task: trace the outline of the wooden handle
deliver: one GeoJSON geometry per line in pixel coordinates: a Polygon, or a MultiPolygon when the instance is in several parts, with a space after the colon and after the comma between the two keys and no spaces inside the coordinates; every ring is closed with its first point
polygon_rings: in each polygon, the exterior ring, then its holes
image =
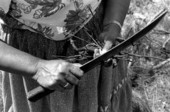
{"type": "Polygon", "coordinates": [[[45,96],[53,92],[54,92],[54,90],[50,90],[42,87],[40,86],[34,89],[29,92],[28,91],[27,98],[27,99],[32,102],[35,102],[45,96]]]}

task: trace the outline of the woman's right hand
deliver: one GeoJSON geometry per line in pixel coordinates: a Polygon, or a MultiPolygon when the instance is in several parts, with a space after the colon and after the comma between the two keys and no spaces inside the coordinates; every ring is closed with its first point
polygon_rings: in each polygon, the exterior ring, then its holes
{"type": "Polygon", "coordinates": [[[78,84],[79,80],[83,75],[83,71],[80,68],[81,65],[79,64],[74,64],[67,62],[63,60],[40,60],[37,65],[36,68],[36,73],[33,77],[33,79],[37,81],[40,85],[48,89],[55,90],[63,91],[65,89],[71,89],[73,86],[78,84]]]}

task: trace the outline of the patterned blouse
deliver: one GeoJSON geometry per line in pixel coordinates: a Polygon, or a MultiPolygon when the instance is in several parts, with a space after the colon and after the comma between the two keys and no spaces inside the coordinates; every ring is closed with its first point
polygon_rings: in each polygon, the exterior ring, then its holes
{"type": "Polygon", "coordinates": [[[6,13],[8,12],[10,15],[26,26],[31,30],[42,34],[46,37],[55,40],[63,40],[73,35],[77,32],[92,18],[95,13],[95,9],[100,5],[101,0],[0,0],[0,10],[4,11],[6,13]]]}

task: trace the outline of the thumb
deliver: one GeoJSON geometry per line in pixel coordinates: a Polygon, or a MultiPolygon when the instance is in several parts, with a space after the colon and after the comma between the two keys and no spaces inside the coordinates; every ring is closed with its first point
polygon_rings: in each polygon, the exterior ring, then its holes
{"type": "Polygon", "coordinates": [[[100,53],[100,54],[104,54],[105,53],[112,47],[113,43],[110,41],[105,41],[104,47],[103,48],[100,53]]]}

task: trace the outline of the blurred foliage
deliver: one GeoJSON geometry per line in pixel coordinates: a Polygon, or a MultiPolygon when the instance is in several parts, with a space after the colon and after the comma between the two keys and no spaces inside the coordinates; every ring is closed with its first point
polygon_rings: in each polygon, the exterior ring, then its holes
{"type": "MultiPolygon", "coordinates": [[[[167,51],[166,53],[164,49],[166,46],[169,51],[170,49],[170,14],[168,11],[168,13],[156,28],[155,28],[149,33],[141,39],[134,44],[134,46],[130,47],[127,50],[129,54],[129,51],[131,55],[129,55],[128,60],[131,60],[128,67],[130,76],[132,80],[133,93],[134,97],[136,97],[142,100],[143,101],[139,103],[137,99],[133,100],[143,106],[144,104],[148,104],[151,110],[148,109],[148,112],[150,111],[157,112],[170,112],[170,66],[169,55],[167,51]],[[164,45],[167,41],[169,44],[164,45]]],[[[170,0],[131,0],[131,3],[129,11],[127,16],[126,17],[122,31],[122,36],[126,38],[127,38],[132,35],[138,31],[139,31],[149,23],[157,13],[164,9],[166,9],[170,12],[170,0]]],[[[146,108],[148,108],[146,105],[146,108]]]]}

